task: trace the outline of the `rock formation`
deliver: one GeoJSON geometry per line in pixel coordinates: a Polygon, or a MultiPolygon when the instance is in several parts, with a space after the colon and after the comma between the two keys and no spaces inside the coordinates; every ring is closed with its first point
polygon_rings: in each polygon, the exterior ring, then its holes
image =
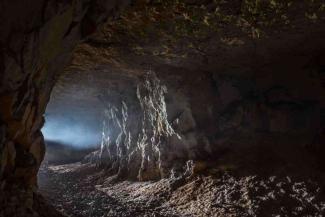
{"type": "MultiPolygon", "coordinates": [[[[103,137],[101,152],[99,157],[102,164],[109,163],[112,170],[118,171],[118,175],[140,180],[155,180],[170,176],[171,167],[170,163],[174,162],[169,153],[173,150],[174,141],[182,139],[174,130],[170,124],[168,119],[166,107],[165,96],[167,92],[167,88],[161,84],[154,72],[149,71],[143,75],[137,87],[137,100],[131,102],[134,107],[139,107],[129,112],[127,102],[119,101],[120,108],[113,105],[107,105],[106,115],[106,119],[104,120],[103,137]]],[[[110,97],[104,97],[103,101],[107,102],[110,97]]]]}

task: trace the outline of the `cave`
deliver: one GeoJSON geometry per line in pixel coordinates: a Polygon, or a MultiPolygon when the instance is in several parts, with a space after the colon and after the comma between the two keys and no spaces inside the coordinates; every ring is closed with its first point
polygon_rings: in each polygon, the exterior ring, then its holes
{"type": "Polygon", "coordinates": [[[0,6],[0,217],[105,217],[134,216],[217,217],[325,216],[325,23],[325,4],[323,0],[304,1],[282,0],[122,0],[73,0],[67,1],[45,0],[2,0],[0,6]]]}

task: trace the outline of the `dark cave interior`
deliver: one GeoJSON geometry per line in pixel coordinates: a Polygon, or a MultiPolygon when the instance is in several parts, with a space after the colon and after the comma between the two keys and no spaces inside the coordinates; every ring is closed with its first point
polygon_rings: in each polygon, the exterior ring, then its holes
{"type": "Polygon", "coordinates": [[[325,4],[323,0],[303,1],[281,0],[164,0],[92,0],[57,1],[53,0],[2,0],[0,6],[0,217],[78,217],[159,216],[190,217],[224,216],[228,217],[309,216],[325,216],[325,30],[325,4]]]}

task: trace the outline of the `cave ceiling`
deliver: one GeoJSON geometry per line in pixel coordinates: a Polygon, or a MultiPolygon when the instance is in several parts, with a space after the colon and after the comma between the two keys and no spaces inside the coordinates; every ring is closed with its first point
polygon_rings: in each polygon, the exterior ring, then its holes
{"type": "MultiPolygon", "coordinates": [[[[208,1],[152,1],[148,2],[142,1],[123,12],[119,18],[111,19],[101,26],[95,34],[89,37],[75,49],[70,65],[57,79],[47,110],[47,115],[60,114],[68,110],[82,117],[91,117],[99,121],[104,107],[101,98],[101,94],[109,92],[112,102],[121,96],[136,99],[135,92],[138,78],[146,71],[153,70],[163,82],[168,83],[168,87],[187,94],[186,87],[193,86],[195,80],[204,79],[208,77],[216,79],[223,76],[241,76],[249,78],[259,73],[261,77],[273,70],[278,70],[281,75],[281,70],[270,67],[270,62],[291,62],[295,65],[299,58],[296,54],[303,56],[307,53],[317,53],[323,46],[325,4],[321,1],[269,1],[260,1],[254,4],[250,1],[208,1]],[[259,70],[269,68],[268,70],[259,70]]],[[[309,64],[304,59],[301,64],[309,64]]]]}

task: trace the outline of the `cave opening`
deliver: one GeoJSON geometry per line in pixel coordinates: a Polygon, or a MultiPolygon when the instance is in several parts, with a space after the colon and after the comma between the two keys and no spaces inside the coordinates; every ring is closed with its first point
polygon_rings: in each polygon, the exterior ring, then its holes
{"type": "Polygon", "coordinates": [[[0,217],[62,217],[171,216],[176,217],[241,216],[325,216],[325,169],[324,164],[325,104],[325,6],[323,0],[303,1],[279,0],[265,1],[247,0],[243,1],[141,0],[111,1],[107,0],[77,1],[32,0],[28,1],[4,0],[0,8],[0,217]],[[31,1],[36,7],[28,7],[31,1]]]}
{"type": "Polygon", "coordinates": [[[98,98],[99,92],[98,88],[96,88],[96,83],[91,84],[89,81],[89,76],[85,73],[77,73],[72,77],[65,76],[64,79],[58,81],[53,90],[51,96],[49,103],[45,112],[45,123],[42,129],[46,145],[46,152],[44,162],[60,163],[64,163],[81,161],[83,157],[96,149],[100,148],[102,132],[102,123],[104,106],[98,98]]]}

